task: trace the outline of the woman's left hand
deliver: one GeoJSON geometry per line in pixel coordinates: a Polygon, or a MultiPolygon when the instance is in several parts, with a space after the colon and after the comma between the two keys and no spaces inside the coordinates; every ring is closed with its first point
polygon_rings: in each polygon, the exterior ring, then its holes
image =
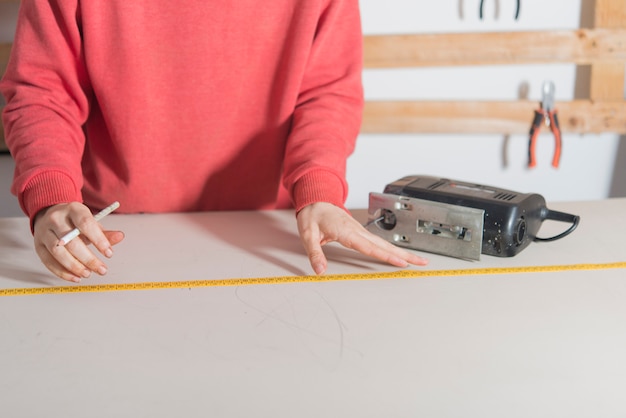
{"type": "Polygon", "coordinates": [[[327,267],[327,260],[321,247],[330,242],[337,242],[346,247],[357,251],[363,254],[398,267],[405,268],[410,264],[417,265],[427,265],[427,260],[400,248],[371,233],[344,210],[330,203],[318,202],[305,207],[297,214],[297,223],[300,236],[312,267],[316,274],[323,274],[327,267]]]}

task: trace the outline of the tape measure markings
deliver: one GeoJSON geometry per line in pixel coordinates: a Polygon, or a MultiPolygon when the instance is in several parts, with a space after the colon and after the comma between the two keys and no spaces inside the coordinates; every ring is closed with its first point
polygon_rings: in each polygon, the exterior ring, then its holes
{"type": "Polygon", "coordinates": [[[169,289],[238,286],[277,284],[367,280],[394,279],[413,279],[439,277],[494,275],[529,273],[546,273],[574,271],[618,269],[626,269],[626,262],[611,263],[555,265],[514,267],[507,267],[437,270],[404,270],[389,272],[338,274],[315,276],[280,276],[243,278],[170,281],[83,285],[24,288],[0,289],[0,296],[14,296],[48,294],[109,292],[120,291],[169,289]]]}

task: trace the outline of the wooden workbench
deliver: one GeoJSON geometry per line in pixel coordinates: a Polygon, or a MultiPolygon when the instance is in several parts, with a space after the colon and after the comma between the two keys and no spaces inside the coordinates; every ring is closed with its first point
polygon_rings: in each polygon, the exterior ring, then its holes
{"type": "MultiPolygon", "coordinates": [[[[334,282],[13,296],[0,296],[0,409],[5,417],[372,417],[622,417],[626,415],[626,272],[622,269],[334,282]]],[[[151,215],[110,215],[102,224],[126,231],[126,240],[117,247],[106,278],[94,277],[80,284],[144,282],[304,275],[312,272],[299,241],[292,211],[151,215]]],[[[462,269],[619,262],[626,261],[626,198],[603,201],[552,204],[551,208],[582,215],[580,228],[560,242],[533,244],[514,258],[483,257],[479,263],[429,255],[430,266],[414,270],[462,269]]],[[[27,218],[0,218],[0,289],[68,285],[47,273],[33,253],[27,218]]],[[[328,246],[329,274],[352,274],[394,270],[339,247],[328,246]]],[[[564,225],[546,223],[541,232],[547,236],[564,225]]],[[[364,220],[365,211],[355,211],[355,217],[364,220]]]]}

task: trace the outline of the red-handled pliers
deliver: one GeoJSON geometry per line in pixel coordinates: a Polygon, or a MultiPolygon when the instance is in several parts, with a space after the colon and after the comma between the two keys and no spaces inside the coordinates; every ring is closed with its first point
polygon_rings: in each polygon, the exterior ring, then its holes
{"type": "Polygon", "coordinates": [[[554,99],[555,87],[554,83],[550,81],[546,81],[543,85],[542,94],[542,100],[540,109],[536,110],[533,122],[530,130],[529,153],[529,167],[536,167],[535,151],[537,138],[540,132],[542,125],[547,125],[550,127],[555,139],[555,147],[552,164],[553,167],[558,168],[561,154],[561,133],[556,110],[554,107],[554,99]]]}

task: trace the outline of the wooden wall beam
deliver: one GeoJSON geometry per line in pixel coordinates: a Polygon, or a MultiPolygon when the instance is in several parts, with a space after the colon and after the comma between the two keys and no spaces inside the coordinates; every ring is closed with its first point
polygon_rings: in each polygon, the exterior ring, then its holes
{"type": "MultiPolygon", "coordinates": [[[[591,68],[590,97],[593,100],[619,100],[624,98],[624,94],[626,70],[625,59],[620,62],[601,63],[594,63],[591,68]]],[[[595,28],[620,29],[626,28],[626,1],[622,0],[596,0],[595,9],[595,28]]]]}
{"type": "MultiPolygon", "coordinates": [[[[446,133],[503,134],[528,134],[533,117],[539,103],[532,101],[368,101],[365,106],[361,133],[446,133]]],[[[556,103],[562,132],[571,133],[591,133],[614,132],[626,134],[626,104],[623,100],[612,102],[593,102],[586,100],[556,103]]]]}
{"type": "Polygon", "coordinates": [[[526,64],[564,63],[590,64],[596,61],[626,61],[626,29],[622,28],[613,29],[588,29],[556,31],[473,33],[424,34],[404,35],[370,35],[364,37],[364,64],[366,68],[378,68],[479,65],[526,64]]]}

